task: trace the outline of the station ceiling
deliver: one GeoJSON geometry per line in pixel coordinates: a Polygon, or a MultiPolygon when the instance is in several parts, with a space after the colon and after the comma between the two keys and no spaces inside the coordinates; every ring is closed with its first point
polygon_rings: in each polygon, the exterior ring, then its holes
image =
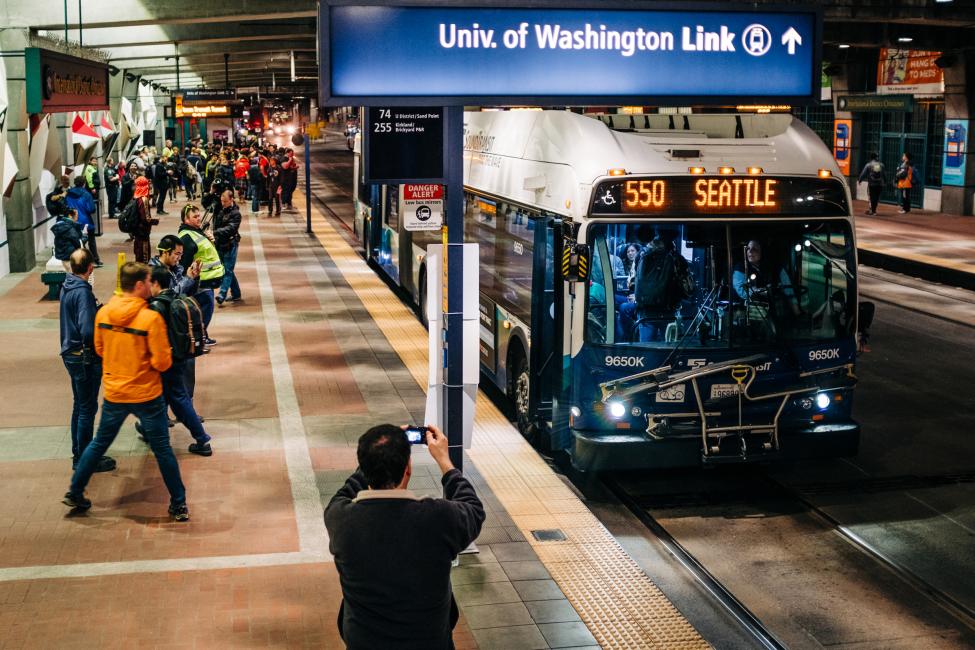
{"type": "MultiPolygon", "coordinates": [[[[172,89],[177,87],[176,55],[179,55],[179,79],[181,87],[225,86],[225,55],[229,55],[229,85],[238,88],[260,87],[262,92],[310,93],[317,90],[316,38],[317,0],[126,0],[119,2],[92,0],[62,2],[58,0],[1,0],[0,25],[29,28],[43,35],[63,38],[67,27],[67,40],[104,51],[112,65],[172,89]],[[291,80],[291,53],[295,60],[296,82],[291,80]]],[[[975,0],[898,0],[758,0],[755,5],[773,4],[802,6],[819,5],[825,14],[824,61],[839,63],[876,60],[876,48],[884,46],[952,52],[975,48],[975,0]]],[[[464,4],[447,0],[431,5],[464,4]]]]}

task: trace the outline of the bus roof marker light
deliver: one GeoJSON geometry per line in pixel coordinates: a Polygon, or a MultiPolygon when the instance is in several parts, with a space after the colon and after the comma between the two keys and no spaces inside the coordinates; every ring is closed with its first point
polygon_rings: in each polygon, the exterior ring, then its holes
{"type": "Polygon", "coordinates": [[[735,173],[735,168],[728,166],[721,166],[718,170],[719,174],[724,175],[729,175],[735,173]]]}
{"type": "Polygon", "coordinates": [[[826,169],[819,169],[818,172],[818,176],[821,178],[828,178],[832,177],[832,173],[830,170],[826,169]]]}
{"type": "Polygon", "coordinates": [[[700,175],[705,173],[705,168],[703,167],[696,166],[694,167],[690,167],[688,171],[689,171],[690,174],[695,175],[700,175]]]}
{"type": "Polygon", "coordinates": [[[747,173],[750,175],[761,175],[764,171],[762,167],[751,166],[747,168],[747,173]]]}
{"type": "Polygon", "coordinates": [[[614,168],[608,170],[608,176],[623,176],[627,174],[626,170],[622,168],[614,168]]]}

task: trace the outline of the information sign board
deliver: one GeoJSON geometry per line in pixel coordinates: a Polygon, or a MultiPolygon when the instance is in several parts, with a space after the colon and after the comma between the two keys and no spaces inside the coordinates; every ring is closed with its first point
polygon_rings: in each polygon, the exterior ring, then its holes
{"type": "Polygon", "coordinates": [[[109,109],[109,69],[107,64],[38,48],[25,48],[26,106],[28,113],[50,113],[109,109]]]}
{"type": "Polygon", "coordinates": [[[945,120],[945,135],[942,166],[942,185],[965,186],[967,151],[967,143],[969,127],[969,119],[952,119],[945,120]]]}
{"type": "Polygon", "coordinates": [[[870,95],[846,95],[837,97],[837,109],[841,111],[856,112],[880,112],[885,111],[912,112],[914,107],[914,95],[886,95],[872,94],[870,95]]]}
{"type": "Polygon", "coordinates": [[[400,203],[400,217],[407,231],[439,231],[443,224],[443,186],[438,184],[404,184],[402,199],[400,203]]]}
{"type": "Polygon", "coordinates": [[[602,2],[586,8],[545,3],[531,6],[389,6],[368,0],[353,3],[333,0],[320,3],[320,57],[323,104],[332,105],[375,105],[378,101],[416,105],[505,104],[659,104],[710,100],[734,103],[775,99],[778,104],[820,100],[821,11],[814,7],[742,9],[722,3],[661,9],[659,4],[602,2]]]}
{"type": "Polygon", "coordinates": [[[367,111],[364,137],[365,157],[365,182],[370,183],[443,183],[445,172],[444,162],[445,124],[442,108],[383,107],[371,107],[367,111]]]}

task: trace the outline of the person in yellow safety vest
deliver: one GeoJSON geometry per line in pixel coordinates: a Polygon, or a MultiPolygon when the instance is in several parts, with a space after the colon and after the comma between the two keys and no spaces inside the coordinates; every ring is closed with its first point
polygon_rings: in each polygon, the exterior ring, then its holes
{"type": "Polygon", "coordinates": [[[908,213],[911,209],[911,190],[914,184],[915,178],[915,170],[911,163],[911,156],[908,152],[904,152],[902,156],[901,162],[897,169],[895,174],[896,186],[899,190],[901,206],[900,213],[908,213]]]}
{"type": "MultiPolygon", "coordinates": [[[[204,318],[206,352],[217,342],[209,336],[209,325],[215,309],[214,290],[220,286],[224,275],[224,268],[217,250],[210,236],[202,230],[202,219],[200,208],[193,204],[188,204],[181,210],[181,223],[178,234],[183,245],[183,261],[188,265],[198,261],[200,266],[199,283],[197,293],[193,296],[199,304],[204,318]]],[[[184,379],[189,397],[193,398],[195,391],[195,358],[190,358],[184,366],[184,379]]],[[[205,421],[201,416],[200,421],[205,421]]]]}

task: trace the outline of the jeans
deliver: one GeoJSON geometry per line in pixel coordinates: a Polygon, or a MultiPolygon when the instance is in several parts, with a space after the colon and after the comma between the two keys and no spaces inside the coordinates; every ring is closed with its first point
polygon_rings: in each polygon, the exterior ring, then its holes
{"type": "Polygon", "coordinates": [[[178,462],[170,444],[166,402],[162,395],[144,403],[114,403],[104,399],[99,427],[94,439],[84,451],[72,478],[70,488],[71,494],[82,494],[86,487],[100,460],[114,441],[127,416],[131,414],[141,421],[147,441],[156,459],[160,472],[169,492],[172,504],[184,504],[186,499],[185,488],[182,482],[178,462]]]}
{"type": "Polygon", "coordinates": [[[157,196],[156,207],[156,214],[164,212],[164,206],[167,196],[168,188],[164,187],[162,189],[161,187],[157,196]]]}
{"type": "Polygon", "coordinates": [[[264,193],[264,188],[263,183],[251,183],[252,201],[251,209],[252,213],[256,213],[260,211],[260,206],[261,198],[264,193]]]}
{"type": "Polygon", "coordinates": [[[118,184],[110,185],[112,184],[106,186],[106,194],[107,194],[109,218],[114,218],[116,214],[118,206],[119,186],[118,184]]]}
{"type": "Polygon", "coordinates": [[[282,186],[281,201],[284,205],[290,207],[292,203],[292,198],[295,188],[289,184],[283,184],[282,186]]]}
{"type": "Polygon", "coordinates": [[[188,395],[191,400],[193,399],[195,392],[195,358],[189,358],[183,362],[184,384],[188,395]]]}
{"type": "Polygon", "coordinates": [[[214,294],[213,289],[201,289],[194,296],[200,306],[203,318],[205,328],[208,329],[210,323],[214,312],[214,294]]]}
{"type": "Polygon", "coordinates": [[[176,417],[189,431],[193,438],[202,445],[212,439],[205,431],[196,412],[185,382],[185,361],[174,361],[171,367],[161,375],[163,386],[163,391],[166,401],[176,417]]]}
{"type": "Polygon", "coordinates": [[[73,397],[73,405],[70,425],[72,445],[72,457],[76,464],[93,437],[95,416],[98,408],[98,395],[101,382],[102,370],[101,360],[96,356],[88,366],[83,361],[81,356],[67,354],[61,357],[70,377],[73,397]]]}
{"type": "Polygon", "coordinates": [[[224,268],[224,274],[219,291],[220,298],[226,298],[229,289],[232,298],[241,298],[241,292],[238,281],[234,272],[238,253],[239,243],[234,242],[228,250],[218,250],[221,262],[224,268]]]}
{"type": "Polygon", "coordinates": [[[906,212],[910,212],[911,208],[911,188],[903,188],[900,190],[901,196],[901,205],[902,209],[906,212]]]}

